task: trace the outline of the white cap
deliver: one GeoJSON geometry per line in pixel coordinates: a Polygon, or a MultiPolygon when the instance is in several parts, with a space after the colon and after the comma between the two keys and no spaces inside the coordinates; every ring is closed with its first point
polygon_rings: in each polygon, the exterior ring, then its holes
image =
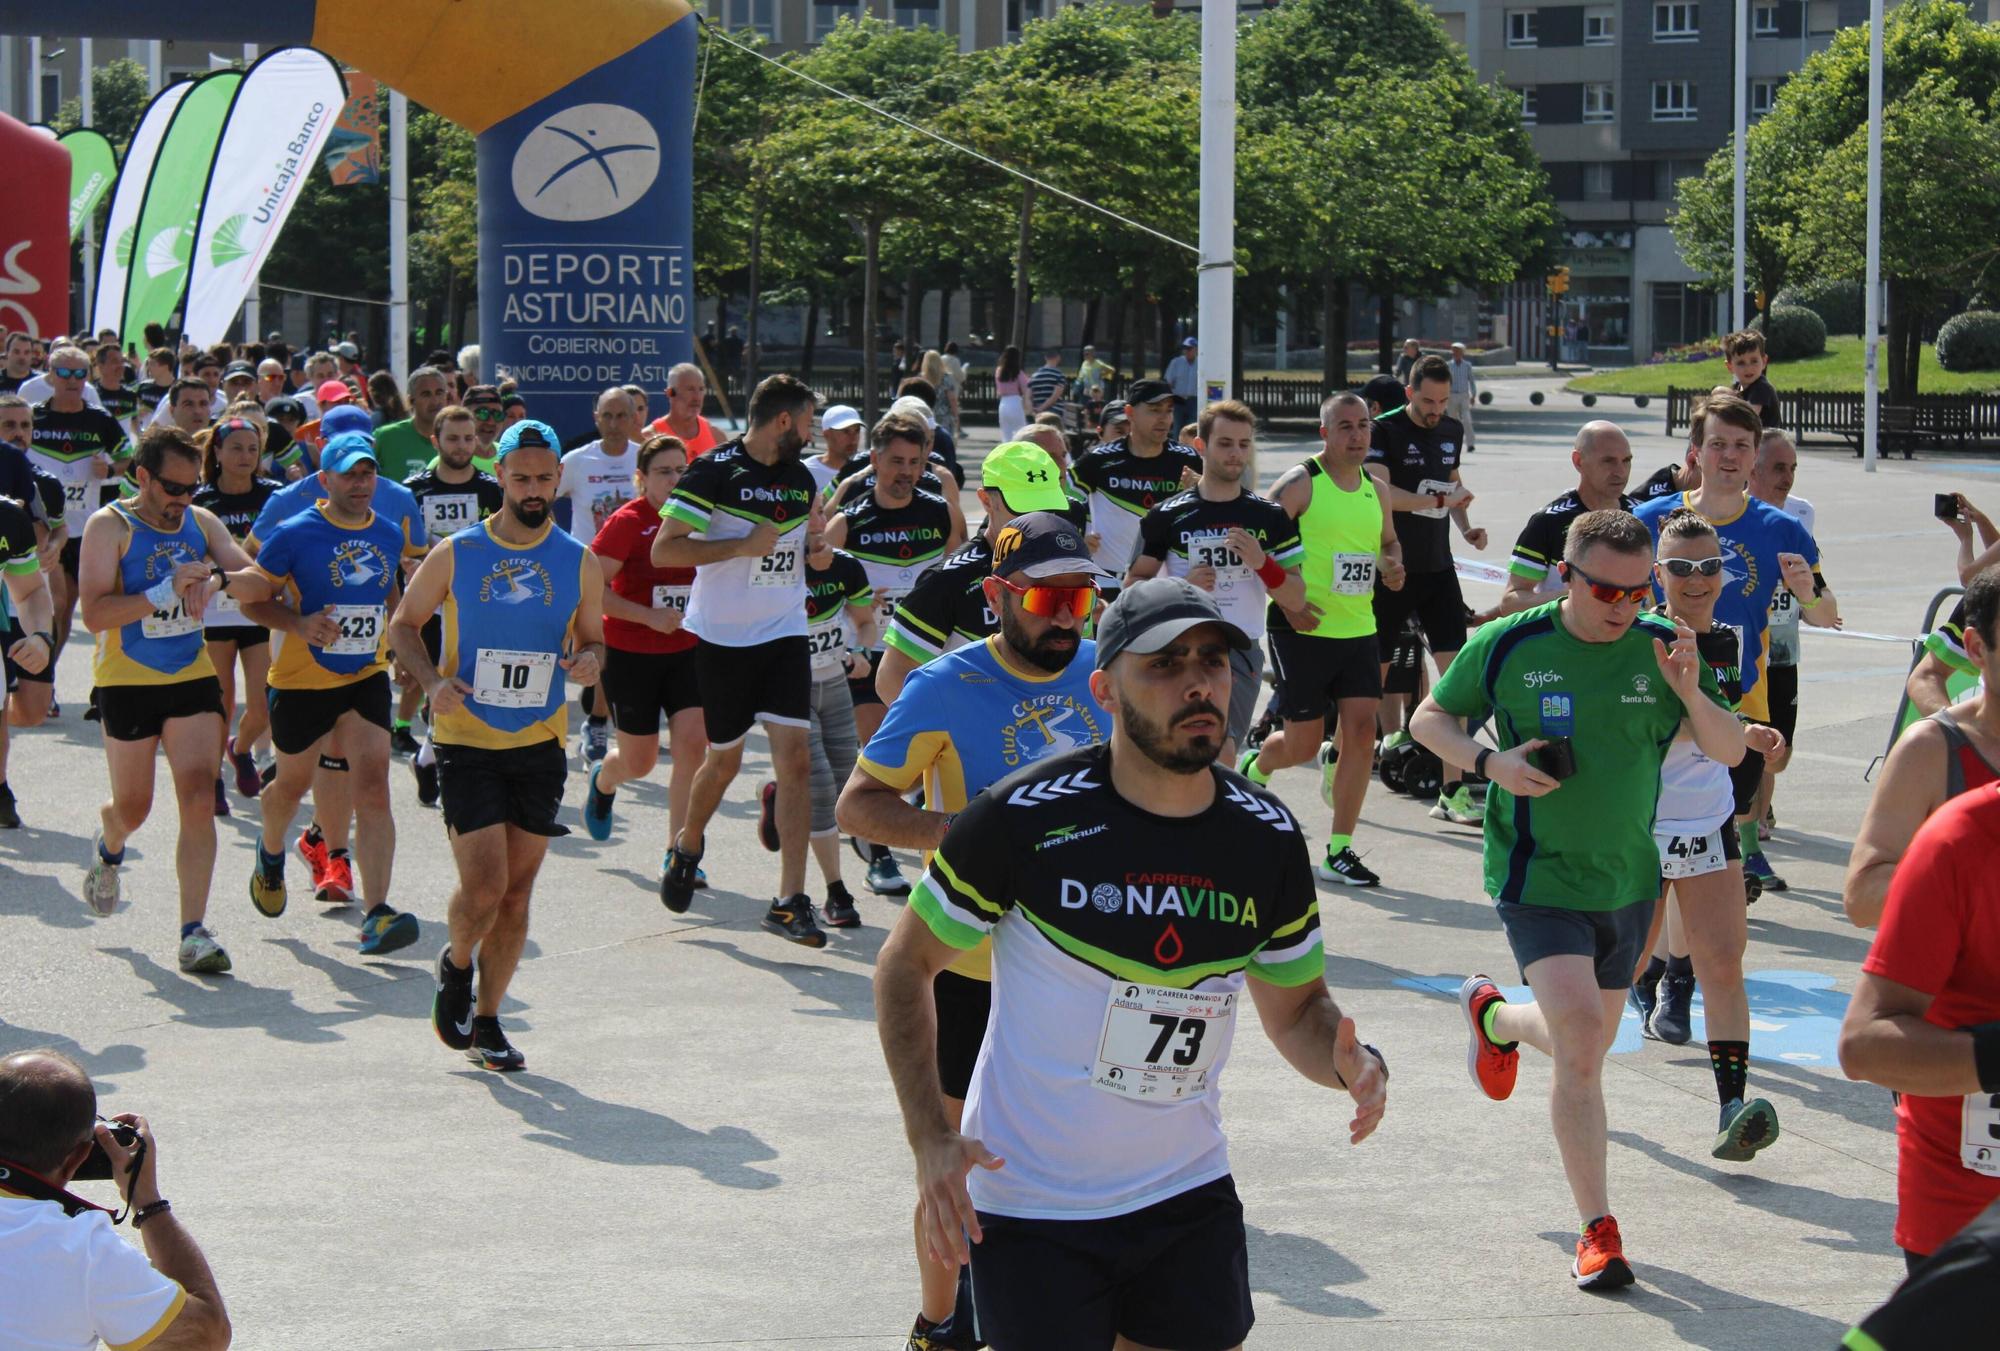
{"type": "Polygon", "coordinates": [[[822,429],[827,431],[840,430],[861,425],[862,417],[856,409],[848,405],[841,404],[828,406],[822,413],[820,423],[822,429]]]}
{"type": "Polygon", "coordinates": [[[936,430],[936,420],[930,407],[914,395],[905,395],[892,403],[888,411],[893,414],[901,414],[919,418],[929,430],[936,430]]]}

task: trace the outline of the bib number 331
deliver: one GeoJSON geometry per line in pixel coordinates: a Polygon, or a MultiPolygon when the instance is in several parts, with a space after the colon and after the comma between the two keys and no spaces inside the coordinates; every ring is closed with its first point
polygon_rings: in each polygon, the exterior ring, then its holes
{"type": "Polygon", "coordinates": [[[1212,1066],[1229,1040],[1237,993],[1192,991],[1126,982],[1113,985],[1108,1000],[1092,1082],[1094,1087],[1113,1094],[1150,1102],[1187,1102],[1205,1097],[1212,1089],[1212,1066]]]}

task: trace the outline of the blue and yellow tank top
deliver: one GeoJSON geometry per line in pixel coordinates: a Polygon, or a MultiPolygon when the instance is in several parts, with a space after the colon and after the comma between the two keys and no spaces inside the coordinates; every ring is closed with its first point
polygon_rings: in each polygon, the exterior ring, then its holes
{"type": "Polygon", "coordinates": [[[303,615],[330,613],[338,627],[338,637],[325,647],[313,647],[301,639],[285,638],[272,661],[267,680],[272,689],[326,689],[356,683],[388,668],[387,618],[397,583],[405,535],[401,524],[374,512],[358,524],[344,525],[334,520],[324,499],[308,511],[289,518],[271,532],[254,558],[254,567],[283,588],[284,597],[303,615]]]}
{"type": "MultiPolygon", "coordinates": [[[[178,598],[171,606],[98,636],[93,662],[93,683],[102,686],[164,685],[216,675],[206,649],[202,619],[189,616],[178,598]]],[[[118,567],[123,594],[140,595],[171,574],[181,563],[201,561],[208,556],[207,540],[191,512],[184,513],[180,527],[170,532],[156,529],[123,504],[111,505],[128,528],[118,567]]]]}
{"type": "Polygon", "coordinates": [[[438,743],[497,749],[531,745],[550,739],[561,745],[568,735],[564,671],[556,664],[571,642],[587,546],[552,523],[532,545],[513,545],[493,535],[490,519],[448,538],[453,573],[442,607],[443,642],[441,671],[455,676],[471,688],[461,709],[440,715],[435,732],[438,743]]]}

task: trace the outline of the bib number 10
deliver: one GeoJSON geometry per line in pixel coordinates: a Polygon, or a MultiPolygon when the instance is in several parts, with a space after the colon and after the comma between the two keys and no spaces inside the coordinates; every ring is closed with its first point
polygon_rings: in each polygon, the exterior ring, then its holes
{"type": "Polygon", "coordinates": [[[490,649],[481,648],[476,658],[473,700],[477,703],[495,708],[539,708],[547,703],[555,662],[555,653],[490,649]]]}

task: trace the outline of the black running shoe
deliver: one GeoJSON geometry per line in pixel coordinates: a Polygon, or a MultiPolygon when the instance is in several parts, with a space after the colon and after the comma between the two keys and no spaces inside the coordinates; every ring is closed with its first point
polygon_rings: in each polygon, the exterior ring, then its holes
{"type": "Polygon", "coordinates": [[[392,729],[391,742],[392,754],[398,754],[415,756],[420,748],[420,744],[415,738],[409,726],[405,724],[392,729]]]}
{"type": "Polygon", "coordinates": [[[466,1050],[474,1044],[474,1005],[473,972],[470,968],[461,969],[450,964],[448,944],[440,953],[434,969],[435,989],[432,1016],[434,1030],[442,1043],[452,1050],[466,1050]]]}
{"type": "Polygon", "coordinates": [[[1663,976],[1658,989],[1658,1002],[1648,1022],[1648,1027],[1656,1039],[1673,1045],[1685,1045],[1691,1037],[1691,999],[1696,987],[1696,979],[1693,975],[1679,976],[1670,972],[1663,976]]]}
{"type": "Polygon", "coordinates": [[[497,1017],[478,1017],[473,1020],[474,1028],[467,1054],[468,1059],[486,1069],[501,1072],[511,1072],[526,1069],[525,1056],[509,1042],[497,1017]]]}
{"type": "Polygon", "coordinates": [[[958,1330],[956,1317],[935,1323],[918,1314],[906,1344],[906,1351],[971,1351],[980,1344],[974,1341],[971,1332],[958,1330]]]}
{"type": "Polygon", "coordinates": [[[840,928],[860,927],[861,920],[853,898],[843,883],[835,882],[829,884],[822,912],[826,926],[840,928]]]}
{"type": "Polygon", "coordinates": [[[1351,847],[1346,847],[1335,855],[1328,855],[1316,869],[1316,875],[1322,880],[1360,887],[1375,887],[1380,885],[1380,877],[1363,864],[1351,847]]]}
{"type": "Polygon", "coordinates": [[[766,928],[804,946],[819,948],[826,944],[826,936],[817,923],[810,900],[805,894],[798,894],[784,901],[774,901],[761,922],[766,928]]]}
{"type": "Polygon", "coordinates": [[[686,912],[691,905],[693,892],[697,886],[696,875],[701,856],[685,852],[676,845],[669,850],[659,889],[660,900],[666,909],[676,914],[686,912]]]}
{"type": "Polygon", "coordinates": [[[17,829],[23,824],[17,810],[16,800],[9,786],[4,782],[0,782],[0,828],[17,829]]]}
{"type": "Polygon", "coordinates": [[[427,807],[437,806],[440,794],[437,766],[434,761],[427,765],[413,758],[411,762],[412,772],[416,782],[417,794],[420,804],[427,807]]]}

